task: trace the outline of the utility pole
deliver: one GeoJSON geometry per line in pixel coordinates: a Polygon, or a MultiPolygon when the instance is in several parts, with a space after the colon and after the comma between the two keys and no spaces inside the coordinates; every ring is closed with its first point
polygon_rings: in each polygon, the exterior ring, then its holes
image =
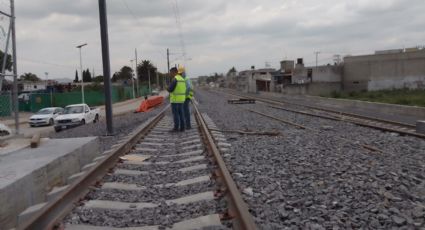
{"type": "Polygon", "coordinates": [[[316,56],[316,69],[318,66],[318,55],[322,52],[319,51],[315,51],[317,52],[314,52],[316,56]]]}
{"type": "Polygon", "coordinates": [[[0,79],[0,93],[2,90],[2,86],[3,80],[5,77],[5,73],[7,61],[9,45],[11,30],[11,25],[12,21],[10,18],[10,21],[7,36],[6,41],[6,45],[4,50],[3,59],[1,74],[0,79]]]}
{"type": "Polygon", "coordinates": [[[81,87],[82,97],[82,101],[83,105],[85,103],[84,86],[83,72],[82,61],[82,55],[81,51],[82,47],[86,46],[87,44],[88,43],[83,43],[85,44],[82,44],[76,47],[77,48],[79,49],[80,59],[80,65],[81,81],[81,87]]]}
{"type": "Polygon", "coordinates": [[[170,77],[170,62],[169,57],[170,55],[168,47],[167,49],[167,73],[168,71],[167,83],[169,83],[168,79],[169,81],[170,79],[169,80],[170,77]]]}
{"type": "Polygon", "coordinates": [[[151,80],[150,71],[150,67],[149,66],[147,67],[148,73],[148,81],[149,87],[148,85],[149,89],[148,87],[148,92],[151,93],[151,80]]]}
{"type": "Polygon", "coordinates": [[[138,71],[138,66],[137,51],[137,47],[135,50],[135,67],[136,79],[136,83],[137,93],[139,97],[140,95],[139,86],[138,71]]]}
{"type": "Polygon", "coordinates": [[[99,12],[100,26],[100,30],[102,49],[103,74],[104,78],[105,105],[105,109],[107,128],[107,135],[114,135],[113,123],[113,119],[111,93],[110,65],[109,49],[108,32],[107,15],[106,0],[99,0],[99,12]]]}
{"type": "MultiPolygon", "coordinates": [[[[135,87],[134,83],[135,85],[134,80],[134,69],[133,69],[131,78],[132,82],[132,88],[133,96],[133,100],[135,97],[135,87]]],[[[134,68],[133,63],[134,60],[130,60],[131,64],[131,67],[134,68]]]]}
{"type": "Polygon", "coordinates": [[[11,15],[10,19],[11,21],[12,39],[13,59],[13,89],[14,114],[15,126],[15,130],[16,134],[19,134],[19,107],[18,96],[17,75],[18,74],[17,67],[17,61],[16,40],[16,36],[15,19],[15,15],[14,0],[10,0],[11,15]]]}
{"type": "Polygon", "coordinates": [[[158,68],[155,69],[156,75],[156,83],[158,89],[159,87],[159,75],[157,69],[158,68]]]}
{"type": "Polygon", "coordinates": [[[48,72],[45,72],[46,80],[46,91],[48,87],[48,72]]]}

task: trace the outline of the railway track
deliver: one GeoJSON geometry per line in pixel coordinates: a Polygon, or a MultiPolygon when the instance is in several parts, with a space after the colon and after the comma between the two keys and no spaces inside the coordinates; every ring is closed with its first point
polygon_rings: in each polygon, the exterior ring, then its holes
{"type": "Polygon", "coordinates": [[[393,121],[383,119],[345,112],[338,111],[330,109],[296,103],[291,102],[265,98],[252,96],[243,95],[237,93],[231,92],[218,91],[218,92],[242,98],[251,99],[265,103],[270,105],[269,107],[276,109],[283,110],[308,116],[318,117],[326,119],[349,122],[357,125],[400,134],[403,135],[414,136],[420,138],[425,139],[425,135],[420,133],[416,132],[416,128],[414,125],[393,121]],[[298,109],[288,107],[289,106],[302,108],[298,109]]]}
{"type": "Polygon", "coordinates": [[[194,104],[194,120],[191,131],[172,133],[168,131],[171,127],[172,119],[170,115],[166,115],[167,107],[163,111],[133,132],[114,149],[107,152],[99,162],[66,190],[27,222],[18,229],[69,229],[73,230],[88,229],[199,229],[205,228],[212,229],[257,229],[249,211],[218,150],[228,146],[222,134],[215,131],[210,132],[209,125],[194,104]]]}

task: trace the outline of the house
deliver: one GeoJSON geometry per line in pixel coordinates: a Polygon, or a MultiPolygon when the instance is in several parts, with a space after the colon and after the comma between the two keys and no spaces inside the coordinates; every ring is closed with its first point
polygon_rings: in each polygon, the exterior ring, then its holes
{"type": "Polygon", "coordinates": [[[19,81],[18,83],[18,87],[19,91],[31,92],[36,91],[42,91],[47,89],[47,86],[48,82],[44,81],[19,81]]]}
{"type": "Polygon", "coordinates": [[[272,68],[265,68],[256,70],[253,65],[250,70],[245,70],[240,72],[237,76],[235,81],[236,89],[247,92],[251,92],[255,93],[259,91],[274,91],[274,83],[272,80],[272,74],[277,71],[272,68]]]}

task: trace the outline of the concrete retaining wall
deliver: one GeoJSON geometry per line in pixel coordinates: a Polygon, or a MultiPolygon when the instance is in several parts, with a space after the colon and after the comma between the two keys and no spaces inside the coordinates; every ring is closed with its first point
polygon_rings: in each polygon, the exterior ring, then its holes
{"type": "Polygon", "coordinates": [[[409,88],[413,89],[420,88],[425,88],[425,50],[420,50],[422,51],[410,52],[381,54],[344,57],[343,89],[347,91],[370,90],[375,90],[399,88],[409,88]]]}
{"type": "Polygon", "coordinates": [[[68,177],[80,171],[83,166],[91,162],[91,160],[100,154],[100,145],[97,137],[88,137],[84,138],[60,139],[52,139],[42,143],[41,147],[34,149],[27,148],[7,155],[0,158],[0,229],[8,229],[16,226],[18,215],[28,207],[47,201],[47,194],[53,187],[66,185],[68,177]]]}
{"type": "Polygon", "coordinates": [[[341,84],[337,82],[333,82],[335,83],[317,83],[303,84],[293,85],[283,86],[281,90],[282,93],[288,95],[312,95],[317,96],[327,94],[333,91],[337,91],[337,92],[341,91],[341,84]]]}

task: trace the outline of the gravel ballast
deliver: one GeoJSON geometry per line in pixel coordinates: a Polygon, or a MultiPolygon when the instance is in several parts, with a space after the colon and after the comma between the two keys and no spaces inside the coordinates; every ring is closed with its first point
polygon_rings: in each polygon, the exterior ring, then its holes
{"type": "MultiPolygon", "coordinates": [[[[171,227],[179,222],[214,214],[220,214],[226,211],[227,203],[226,199],[214,195],[219,187],[212,177],[212,171],[214,167],[206,155],[205,148],[202,143],[186,144],[180,144],[194,138],[198,141],[200,137],[195,123],[191,131],[172,133],[166,128],[172,123],[168,110],[165,117],[159,122],[157,127],[153,128],[127,155],[123,157],[116,167],[103,177],[101,186],[91,189],[82,202],[80,207],[75,208],[64,220],[65,224],[71,224],[116,227],[133,227],[158,226],[160,230],[171,227]],[[182,170],[189,166],[204,166],[190,171],[182,170]],[[184,154],[191,151],[196,151],[195,153],[177,157],[175,155],[184,154]],[[149,150],[143,150],[144,146],[149,146],[149,150]],[[189,161],[180,163],[179,164],[179,160],[189,161]],[[162,147],[167,144],[167,148],[162,147]]],[[[222,223],[218,221],[211,226],[219,225],[218,229],[227,229],[228,222],[222,223]]]]}
{"type": "Polygon", "coordinates": [[[378,229],[419,229],[425,227],[425,141],[421,139],[384,132],[339,121],[334,121],[297,114],[271,108],[263,104],[247,105],[227,105],[227,99],[235,98],[214,92],[198,90],[196,96],[201,111],[208,114],[219,128],[228,130],[279,131],[283,134],[277,137],[240,135],[227,132],[226,137],[232,145],[230,152],[225,154],[225,160],[236,182],[243,192],[243,196],[260,229],[357,229],[361,228],[378,229]],[[304,130],[249,112],[243,108],[251,109],[307,126],[315,131],[304,130]],[[382,153],[366,149],[361,145],[369,145],[382,150],[382,153]]]}

